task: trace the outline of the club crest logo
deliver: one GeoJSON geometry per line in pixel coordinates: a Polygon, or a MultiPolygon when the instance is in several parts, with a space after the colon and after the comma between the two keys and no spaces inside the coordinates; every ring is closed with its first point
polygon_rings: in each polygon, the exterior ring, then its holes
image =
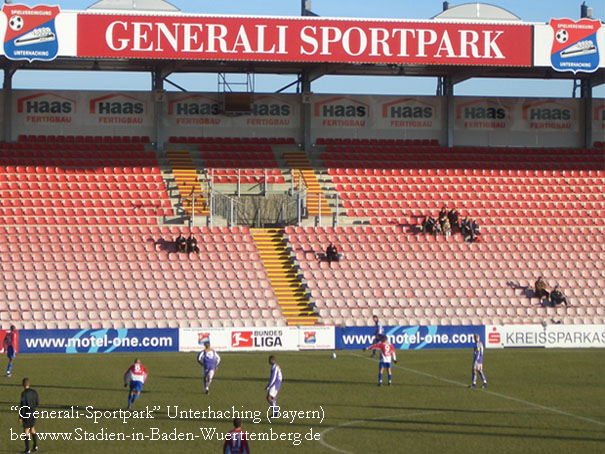
{"type": "Polygon", "coordinates": [[[10,5],[4,4],[2,9],[6,22],[4,41],[4,51],[7,58],[13,60],[25,60],[32,61],[36,60],[49,61],[56,58],[58,51],[58,43],[55,22],[56,18],[60,12],[59,6],[51,6],[39,5],[32,8],[25,5],[10,5]]]}
{"type": "Polygon", "coordinates": [[[316,331],[305,331],[304,334],[304,343],[307,344],[315,344],[316,342],[316,331]]]}
{"type": "Polygon", "coordinates": [[[598,70],[600,57],[597,39],[597,33],[601,26],[601,22],[597,20],[587,19],[583,19],[576,21],[569,19],[551,19],[550,25],[554,33],[554,37],[551,52],[551,66],[557,71],[587,72],[589,73],[598,70]]]}
{"type": "Polygon", "coordinates": [[[198,333],[198,345],[202,345],[207,342],[210,342],[210,333],[208,332],[202,332],[198,333]]]}

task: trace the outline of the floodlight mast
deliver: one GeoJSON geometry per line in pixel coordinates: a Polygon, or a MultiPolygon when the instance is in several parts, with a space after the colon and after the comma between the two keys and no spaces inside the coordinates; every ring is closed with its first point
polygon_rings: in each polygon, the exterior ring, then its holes
{"type": "Polygon", "coordinates": [[[581,4],[581,15],[580,13],[581,18],[586,18],[593,19],[593,9],[587,5],[585,1],[581,4]]]}
{"type": "Polygon", "coordinates": [[[317,14],[313,13],[311,10],[312,6],[310,0],[301,0],[301,16],[317,16],[317,14]]]}

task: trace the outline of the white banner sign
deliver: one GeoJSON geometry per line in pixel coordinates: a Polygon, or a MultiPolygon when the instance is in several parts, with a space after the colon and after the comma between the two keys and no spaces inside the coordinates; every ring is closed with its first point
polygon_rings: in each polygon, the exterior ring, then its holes
{"type": "Polygon", "coordinates": [[[99,92],[18,90],[13,93],[13,137],[23,134],[104,135],[129,135],[152,136],[154,125],[154,106],[151,93],[147,92],[99,92]]]}
{"type": "Polygon", "coordinates": [[[330,350],[335,348],[335,330],[333,326],[313,326],[309,327],[299,327],[298,329],[299,337],[298,342],[300,350],[324,350],[328,349],[330,350]]]}
{"type": "Polygon", "coordinates": [[[170,136],[194,136],[205,135],[209,136],[264,137],[298,137],[301,125],[300,114],[300,95],[287,95],[259,94],[254,97],[249,114],[237,116],[230,116],[222,114],[222,104],[219,95],[215,93],[195,93],[189,94],[169,93],[165,104],[164,119],[164,125],[170,136]]]}
{"type": "Polygon", "coordinates": [[[486,348],[494,348],[534,347],[547,348],[572,348],[605,347],[605,325],[568,325],[555,324],[551,325],[518,325],[496,326],[486,326],[486,348]]]}
{"type": "Polygon", "coordinates": [[[286,351],[306,350],[335,349],[335,332],[333,326],[318,326],[316,327],[274,327],[252,328],[185,328],[179,329],[179,343],[181,351],[202,351],[204,342],[209,342],[218,351],[286,351]]]}
{"type": "MultiPolygon", "coordinates": [[[[255,94],[250,114],[239,116],[222,115],[220,97],[215,93],[167,93],[165,102],[157,103],[152,92],[97,92],[29,90],[15,90],[12,94],[12,139],[16,140],[19,135],[131,135],[156,137],[156,108],[161,108],[161,136],[167,140],[170,136],[219,137],[254,137],[303,138],[301,95],[281,94],[255,94]]],[[[583,109],[581,100],[576,99],[455,97],[454,102],[455,144],[478,146],[532,146],[577,147],[583,144],[583,109]]],[[[416,97],[337,95],[310,95],[313,138],[410,139],[431,139],[443,143],[446,117],[443,97],[416,97]]],[[[591,117],[594,141],[602,141],[605,128],[605,105],[603,99],[594,98],[591,117]]]]}
{"type": "Polygon", "coordinates": [[[198,351],[202,349],[204,342],[209,342],[217,351],[269,351],[298,350],[298,331],[296,327],[275,327],[249,328],[239,327],[237,328],[188,328],[180,329],[180,338],[179,345],[181,351],[198,351]]]}
{"type": "Polygon", "coordinates": [[[580,120],[580,100],[572,99],[518,98],[478,98],[456,97],[455,102],[455,130],[460,131],[489,131],[510,130],[539,133],[564,132],[575,132],[579,130],[580,120]]]}

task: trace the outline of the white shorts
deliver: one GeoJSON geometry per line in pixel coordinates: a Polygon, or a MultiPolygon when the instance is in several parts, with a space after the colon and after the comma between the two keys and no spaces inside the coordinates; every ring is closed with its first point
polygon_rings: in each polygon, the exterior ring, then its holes
{"type": "Polygon", "coordinates": [[[275,399],[276,398],[279,391],[279,389],[274,386],[273,386],[269,388],[268,392],[268,396],[275,399]]]}
{"type": "Polygon", "coordinates": [[[476,371],[482,372],[482,368],[483,366],[482,362],[475,362],[477,361],[473,362],[473,370],[478,370],[476,371]]]}

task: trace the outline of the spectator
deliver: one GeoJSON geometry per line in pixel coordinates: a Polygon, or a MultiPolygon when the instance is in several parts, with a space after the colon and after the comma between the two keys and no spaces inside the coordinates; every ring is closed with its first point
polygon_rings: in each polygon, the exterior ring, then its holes
{"type": "Polygon", "coordinates": [[[568,302],[566,298],[560,290],[558,285],[557,284],[550,294],[550,300],[553,306],[555,307],[559,304],[560,304],[564,303],[566,307],[569,306],[568,302]]]}
{"type": "Polygon", "coordinates": [[[441,234],[442,232],[442,230],[440,222],[435,221],[433,228],[433,234],[436,236],[441,234]]]}
{"type": "Polygon", "coordinates": [[[435,219],[427,215],[423,220],[421,226],[421,232],[425,234],[428,233],[432,234],[434,233],[435,219]]]}
{"type": "Polygon", "coordinates": [[[547,298],[549,297],[549,293],[546,289],[547,287],[545,281],[544,281],[542,276],[541,275],[535,283],[534,290],[534,296],[540,299],[541,301],[543,298],[547,298]]]}
{"type": "Polygon", "coordinates": [[[440,210],[438,218],[440,224],[442,224],[443,220],[447,218],[448,217],[448,213],[446,208],[445,206],[440,210]]]}
{"type": "Polygon", "coordinates": [[[445,217],[441,223],[441,229],[444,235],[446,236],[450,236],[451,232],[451,227],[448,217],[445,217]]]}
{"type": "Polygon", "coordinates": [[[337,249],[331,242],[327,247],[326,252],[326,257],[329,263],[330,262],[338,262],[340,257],[339,256],[337,249]]]}
{"type": "Polygon", "coordinates": [[[465,241],[470,242],[472,241],[472,227],[471,222],[468,218],[464,218],[461,223],[461,232],[465,241]]]}
{"type": "Polygon", "coordinates": [[[193,252],[195,253],[199,253],[199,249],[197,245],[197,240],[192,236],[194,235],[190,234],[186,241],[187,251],[189,253],[193,252]]]}
{"type": "Polygon", "coordinates": [[[477,221],[475,220],[474,219],[471,223],[471,229],[472,237],[472,241],[475,241],[480,234],[480,227],[477,221]]]}
{"type": "Polygon", "coordinates": [[[447,216],[451,227],[452,229],[457,228],[455,229],[460,229],[459,220],[459,214],[456,208],[452,208],[454,209],[450,210],[447,216]]]}
{"type": "Polygon", "coordinates": [[[187,252],[187,241],[184,236],[180,232],[179,235],[175,240],[176,245],[177,249],[177,252],[187,252]]]}
{"type": "Polygon", "coordinates": [[[468,219],[469,218],[464,218],[461,224],[461,232],[463,236],[465,241],[470,243],[476,241],[478,236],[480,235],[480,227],[477,221],[468,219]]]}

